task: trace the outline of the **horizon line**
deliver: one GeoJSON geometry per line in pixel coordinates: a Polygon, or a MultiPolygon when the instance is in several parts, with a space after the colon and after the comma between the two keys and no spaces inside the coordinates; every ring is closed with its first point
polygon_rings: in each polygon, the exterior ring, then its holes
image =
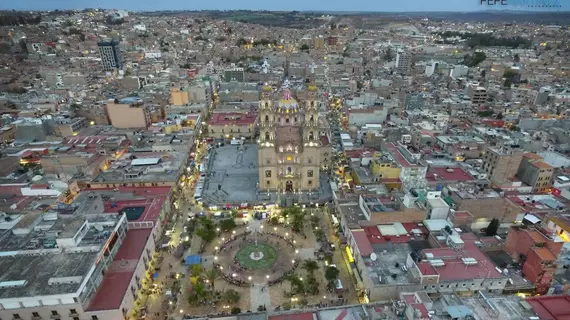
{"type": "Polygon", "coordinates": [[[103,11],[114,10],[122,10],[134,12],[217,12],[247,11],[254,12],[288,12],[311,13],[387,13],[391,14],[414,13],[476,13],[488,12],[509,13],[531,13],[535,14],[550,13],[570,13],[570,9],[556,10],[520,10],[498,9],[490,9],[460,10],[440,11],[442,10],[428,11],[423,10],[413,11],[379,11],[373,10],[369,11],[363,10],[287,10],[249,9],[202,9],[198,10],[194,9],[157,9],[153,10],[149,9],[136,9],[114,8],[102,8],[84,7],[86,8],[46,9],[0,9],[0,12],[35,12],[58,11],[81,11],[90,9],[105,10],[103,11]]]}

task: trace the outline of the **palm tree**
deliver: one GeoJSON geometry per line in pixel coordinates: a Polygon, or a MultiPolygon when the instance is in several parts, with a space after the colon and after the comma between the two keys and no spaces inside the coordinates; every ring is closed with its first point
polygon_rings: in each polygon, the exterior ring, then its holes
{"type": "Polygon", "coordinates": [[[303,283],[297,274],[292,274],[288,277],[288,281],[289,281],[291,286],[291,290],[293,293],[297,293],[301,291],[302,291],[303,285],[303,283]]]}
{"type": "Polygon", "coordinates": [[[201,265],[196,264],[192,266],[192,268],[191,273],[192,277],[198,277],[202,274],[203,270],[203,267],[202,269],[201,265]]]}
{"type": "Polygon", "coordinates": [[[206,281],[211,284],[212,291],[215,291],[215,282],[219,277],[219,273],[218,269],[214,268],[213,268],[206,271],[205,276],[206,281]]]}
{"type": "Polygon", "coordinates": [[[317,262],[313,260],[306,260],[303,267],[309,274],[312,274],[314,271],[318,270],[319,267],[317,262]]]}

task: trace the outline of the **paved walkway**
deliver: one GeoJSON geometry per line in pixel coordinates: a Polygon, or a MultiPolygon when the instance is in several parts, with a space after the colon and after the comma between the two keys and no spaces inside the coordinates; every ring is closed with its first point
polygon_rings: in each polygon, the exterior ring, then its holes
{"type": "Polygon", "coordinates": [[[264,282],[259,284],[255,284],[251,287],[250,292],[250,310],[254,312],[257,310],[260,305],[265,306],[267,310],[271,310],[270,296],[268,287],[264,282]]]}

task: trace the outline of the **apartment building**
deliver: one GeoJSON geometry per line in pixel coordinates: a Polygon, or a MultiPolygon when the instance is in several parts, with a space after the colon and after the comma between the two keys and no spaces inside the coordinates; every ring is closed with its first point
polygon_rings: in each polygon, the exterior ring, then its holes
{"type": "Polygon", "coordinates": [[[516,261],[522,265],[522,273],[527,280],[535,285],[537,293],[541,294],[545,294],[548,290],[556,272],[556,262],[561,251],[564,241],[559,238],[554,238],[546,234],[539,229],[534,227],[520,226],[513,226],[509,231],[507,238],[505,251],[516,261]]]}
{"type": "Polygon", "coordinates": [[[517,177],[526,184],[532,187],[532,192],[548,192],[552,186],[553,167],[545,162],[543,157],[534,153],[525,153],[523,156],[517,172],[517,177]]]}
{"type": "Polygon", "coordinates": [[[120,48],[120,41],[116,40],[106,40],[98,43],[98,47],[99,55],[101,59],[101,64],[104,71],[111,71],[122,68],[122,58],[120,48]]]}
{"type": "Polygon", "coordinates": [[[55,134],[61,137],[67,137],[75,135],[80,131],[88,126],[89,122],[85,118],[81,117],[75,118],[66,118],[56,119],[55,134]]]}
{"type": "Polygon", "coordinates": [[[411,53],[408,52],[403,50],[398,50],[396,57],[396,67],[398,72],[403,74],[407,74],[410,72],[412,61],[412,57],[411,53]]]}
{"type": "MultiPolygon", "coordinates": [[[[131,191],[130,196],[132,201],[139,201],[138,205],[145,208],[139,217],[128,216],[120,209],[129,206],[129,201],[121,201],[115,206],[103,200],[103,194],[107,197],[117,193],[112,190],[80,192],[68,205],[55,206],[47,211],[34,209],[39,205],[58,200],[52,199],[31,198],[32,204],[28,210],[14,214],[4,215],[0,223],[9,231],[2,234],[2,254],[0,258],[0,268],[4,271],[0,277],[0,319],[122,320],[129,316],[137,300],[150,264],[154,257],[155,239],[159,234],[162,205],[135,199],[131,191]]],[[[163,191],[153,194],[163,204],[165,199],[163,191]]]]}
{"type": "Polygon", "coordinates": [[[116,128],[126,129],[141,128],[148,128],[151,124],[151,112],[150,107],[144,105],[143,101],[139,98],[129,97],[129,98],[110,100],[107,102],[106,107],[107,112],[111,125],[116,128]]]}
{"type": "Polygon", "coordinates": [[[486,147],[483,158],[483,170],[489,175],[488,178],[493,182],[499,184],[507,181],[512,178],[517,174],[524,152],[513,146],[501,146],[499,147],[486,147]]]}
{"type": "Polygon", "coordinates": [[[473,105],[483,105],[487,103],[487,96],[488,98],[487,90],[486,88],[481,86],[478,84],[468,84],[467,87],[467,94],[469,97],[473,105]]]}
{"type": "Polygon", "coordinates": [[[224,70],[223,77],[224,81],[227,82],[233,81],[236,82],[244,82],[245,80],[245,69],[243,68],[234,67],[232,68],[228,68],[224,70]]]}

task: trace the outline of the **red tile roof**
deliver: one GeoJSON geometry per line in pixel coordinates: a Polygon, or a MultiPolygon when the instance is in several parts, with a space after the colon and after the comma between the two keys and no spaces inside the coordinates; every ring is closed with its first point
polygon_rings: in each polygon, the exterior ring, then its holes
{"type": "Polygon", "coordinates": [[[365,257],[369,257],[374,251],[365,231],[363,230],[351,230],[351,232],[355,241],[361,256],[365,257]]]}
{"type": "Polygon", "coordinates": [[[234,124],[240,126],[242,126],[254,124],[257,118],[257,114],[253,113],[213,113],[208,123],[210,125],[226,125],[226,124],[230,125],[234,124]]]}
{"type": "Polygon", "coordinates": [[[550,320],[570,320],[570,296],[566,295],[567,296],[548,296],[532,297],[527,299],[526,302],[530,304],[534,311],[541,319],[550,320]]]}
{"type": "Polygon", "coordinates": [[[270,315],[269,320],[313,320],[315,315],[311,312],[307,312],[305,313],[290,314],[284,315],[271,316],[270,315]]]}
{"type": "Polygon", "coordinates": [[[460,250],[449,248],[443,248],[427,249],[423,250],[424,254],[433,253],[433,259],[442,259],[446,265],[435,268],[435,270],[440,276],[440,281],[450,281],[465,280],[477,278],[500,278],[502,274],[497,271],[495,266],[480,250],[474,243],[478,239],[472,234],[462,234],[461,238],[464,242],[464,247],[460,250]],[[474,258],[478,263],[474,265],[465,265],[461,258],[474,258]]]}
{"type": "Polygon", "coordinates": [[[114,259],[106,273],[93,299],[90,303],[86,311],[109,310],[118,309],[128,289],[131,280],[134,274],[136,266],[142,255],[148,239],[153,229],[135,229],[128,231],[114,259]]]}

